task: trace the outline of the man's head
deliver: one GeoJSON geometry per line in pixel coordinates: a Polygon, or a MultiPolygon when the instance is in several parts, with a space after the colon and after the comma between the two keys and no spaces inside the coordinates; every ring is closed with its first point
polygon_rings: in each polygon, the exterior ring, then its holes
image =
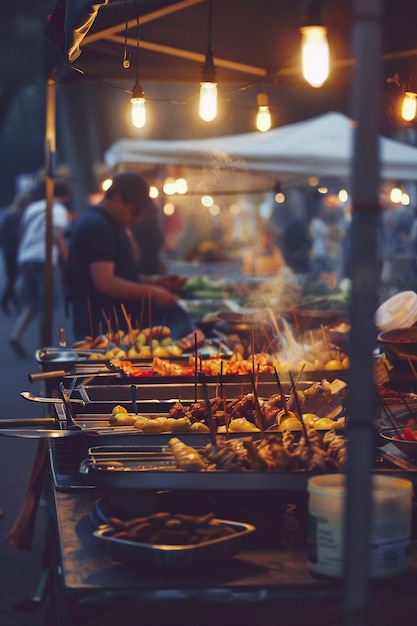
{"type": "Polygon", "coordinates": [[[118,222],[127,225],[139,219],[142,215],[149,202],[149,188],[147,183],[143,177],[138,173],[134,172],[125,172],[115,176],[111,185],[107,190],[105,194],[105,205],[112,205],[112,215],[118,222]]]}

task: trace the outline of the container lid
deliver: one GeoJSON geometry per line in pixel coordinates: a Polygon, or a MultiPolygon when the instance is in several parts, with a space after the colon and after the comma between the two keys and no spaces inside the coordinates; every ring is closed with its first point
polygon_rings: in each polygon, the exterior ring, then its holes
{"type": "MultiPolygon", "coordinates": [[[[373,497],[377,499],[384,498],[397,498],[407,496],[411,497],[413,492],[413,485],[410,480],[398,477],[374,475],[372,478],[372,487],[373,497]]],[[[345,478],[345,474],[327,474],[312,477],[308,480],[307,489],[308,493],[321,496],[342,497],[344,492],[345,478]]]]}
{"type": "Polygon", "coordinates": [[[375,313],[374,318],[375,325],[382,331],[390,330],[398,328],[408,328],[414,325],[417,321],[417,293],[410,290],[398,293],[381,304],[375,313]]]}

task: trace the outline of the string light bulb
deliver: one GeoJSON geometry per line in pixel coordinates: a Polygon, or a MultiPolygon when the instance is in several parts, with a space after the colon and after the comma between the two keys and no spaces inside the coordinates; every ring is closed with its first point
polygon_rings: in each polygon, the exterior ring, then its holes
{"type": "Polygon", "coordinates": [[[415,119],[417,111],[417,93],[409,91],[405,91],[403,100],[402,105],[401,116],[404,121],[411,121],[415,119]]]}
{"type": "Polygon", "coordinates": [[[256,126],[259,131],[264,132],[268,131],[271,127],[272,122],[268,99],[267,94],[263,92],[257,94],[257,101],[258,109],[256,119],[256,126]]]}
{"type": "Polygon", "coordinates": [[[139,129],[145,126],[146,120],[145,98],[143,89],[140,83],[136,83],[132,90],[131,107],[131,115],[132,123],[135,127],[139,129]]]}
{"type": "Polygon", "coordinates": [[[200,118],[207,122],[209,122],[216,118],[217,114],[217,93],[216,70],[214,63],[211,33],[212,25],[212,0],[210,0],[209,7],[209,27],[208,46],[202,70],[200,86],[199,113],[200,118]]]}
{"type": "Polygon", "coordinates": [[[304,26],[300,29],[302,37],[302,69],[305,80],[313,87],[317,88],[321,87],[329,76],[329,48],[327,38],[327,30],[324,26],[313,25],[309,26],[304,26]]]}

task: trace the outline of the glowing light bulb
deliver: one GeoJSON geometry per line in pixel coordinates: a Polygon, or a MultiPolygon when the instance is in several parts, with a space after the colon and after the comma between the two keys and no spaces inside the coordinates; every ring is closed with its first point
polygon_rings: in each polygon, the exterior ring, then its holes
{"type": "Polygon", "coordinates": [[[300,29],[302,36],[302,65],[303,75],[306,81],[312,86],[316,88],[321,87],[328,77],[329,73],[329,49],[327,39],[327,29],[322,26],[305,26],[300,29]]]}
{"type": "Polygon", "coordinates": [[[401,189],[397,187],[393,187],[391,190],[390,194],[390,198],[391,202],[395,204],[399,204],[401,202],[402,194],[403,193],[401,189]]]}
{"type": "Polygon", "coordinates": [[[209,122],[213,120],[217,115],[217,83],[213,82],[200,82],[200,89],[199,114],[202,120],[209,122]]]}
{"type": "Polygon", "coordinates": [[[176,182],[174,178],[172,177],[168,177],[164,182],[163,186],[163,190],[166,195],[172,195],[176,193],[176,182]]]}
{"type": "Polygon", "coordinates": [[[144,92],[140,84],[138,82],[134,87],[132,92],[131,105],[131,114],[132,124],[137,128],[141,128],[145,126],[146,120],[146,114],[144,92]]]}
{"type": "Polygon", "coordinates": [[[180,194],[184,194],[188,191],[188,186],[187,182],[185,178],[177,178],[175,181],[175,185],[176,193],[180,194]]]}
{"type": "Polygon", "coordinates": [[[403,120],[408,121],[412,121],[416,117],[417,109],[417,94],[413,92],[405,92],[404,97],[402,104],[402,110],[401,114],[403,120]]]}
{"type": "Polygon", "coordinates": [[[264,93],[258,93],[257,98],[258,110],[256,118],[256,126],[259,131],[264,132],[270,129],[272,124],[271,117],[267,95],[264,93]]]}

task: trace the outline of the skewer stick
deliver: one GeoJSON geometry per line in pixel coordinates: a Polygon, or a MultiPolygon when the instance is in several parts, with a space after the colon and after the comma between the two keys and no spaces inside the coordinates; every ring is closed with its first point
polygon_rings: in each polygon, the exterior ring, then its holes
{"type": "Polygon", "coordinates": [[[90,297],[87,297],[88,320],[89,322],[90,335],[94,340],[94,331],[92,317],[91,302],[90,297]]]}
{"type": "Polygon", "coordinates": [[[197,337],[197,333],[194,333],[194,398],[195,404],[197,401],[197,395],[198,373],[197,360],[198,356],[197,348],[198,342],[197,337]]]}
{"type": "Polygon", "coordinates": [[[230,417],[227,411],[227,405],[225,391],[223,388],[222,392],[223,406],[224,415],[224,419],[226,432],[226,439],[229,439],[229,431],[230,417]]]}
{"type": "Polygon", "coordinates": [[[117,334],[121,339],[120,326],[116,309],[113,305],[113,311],[116,327],[116,332],[117,334]]]}
{"type": "Polygon", "coordinates": [[[408,364],[412,372],[414,380],[417,380],[417,372],[412,362],[411,356],[410,358],[408,355],[407,360],[408,364]]]}
{"type": "Polygon", "coordinates": [[[395,432],[396,432],[397,436],[400,436],[399,426],[397,425],[393,414],[388,404],[384,402],[377,390],[376,392],[376,398],[378,403],[380,407],[385,413],[387,418],[395,432]]]}
{"type": "Polygon", "coordinates": [[[120,306],[127,325],[129,338],[129,342],[133,344],[133,329],[131,323],[130,317],[127,313],[125,306],[122,302],[120,306]]]}
{"type": "Polygon", "coordinates": [[[255,346],[254,339],[254,329],[252,325],[251,327],[250,339],[251,341],[251,352],[252,372],[254,376],[255,364],[255,353],[254,344],[255,346]]]}
{"type": "Polygon", "coordinates": [[[265,417],[263,412],[260,406],[259,400],[255,384],[253,373],[251,373],[251,377],[252,389],[255,402],[256,412],[258,419],[259,424],[258,424],[261,431],[261,438],[264,439],[265,437],[265,429],[266,431],[265,422],[265,417]]]}
{"type": "Polygon", "coordinates": [[[151,332],[150,333],[149,342],[152,347],[152,309],[151,296],[151,292],[149,288],[148,293],[148,319],[149,327],[151,332]]]}
{"type": "Polygon", "coordinates": [[[281,400],[283,407],[285,413],[288,414],[288,407],[285,396],[279,376],[278,372],[275,366],[274,367],[274,371],[279,391],[281,398],[281,400]]]}
{"type": "Polygon", "coordinates": [[[324,347],[326,351],[327,350],[329,357],[331,357],[331,355],[328,338],[326,333],[325,328],[323,324],[321,324],[320,327],[322,335],[324,347]]]}
{"type": "MultiPolygon", "coordinates": [[[[109,340],[111,340],[113,335],[110,318],[102,308],[101,311],[101,312],[104,319],[106,323],[109,340]]],[[[104,333],[102,333],[102,328],[100,326],[100,335],[104,333]]]]}
{"type": "Polygon", "coordinates": [[[289,375],[292,387],[292,391],[294,394],[295,402],[296,414],[301,424],[306,443],[310,448],[310,444],[311,446],[309,439],[306,426],[303,420],[301,408],[297,391],[296,390],[296,382],[294,382],[293,376],[291,371],[289,371],[289,375]]]}
{"type": "Polygon", "coordinates": [[[207,414],[207,419],[210,431],[210,437],[212,445],[215,446],[216,444],[216,429],[214,424],[211,405],[208,393],[207,385],[204,381],[202,384],[207,414]]]}
{"type": "Polygon", "coordinates": [[[398,394],[405,407],[413,421],[417,424],[417,419],[411,409],[404,395],[397,385],[394,384],[392,378],[390,371],[385,362],[383,362],[383,364],[390,382],[390,383],[398,394]]]}
{"type": "Polygon", "coordinates": [[[144,313],[145,303],[145,298],[142,298],[141,301],[140,315],[139,322],[139,329],[142,330],[143,328],[144,313]]]}

